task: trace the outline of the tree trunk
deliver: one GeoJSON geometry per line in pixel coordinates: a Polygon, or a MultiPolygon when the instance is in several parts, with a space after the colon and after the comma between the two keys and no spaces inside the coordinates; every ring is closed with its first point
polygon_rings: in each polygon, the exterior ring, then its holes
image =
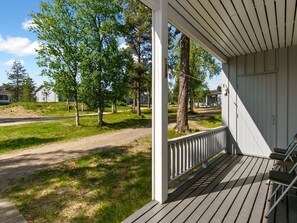
{"type": "Polygon", "coordinates": [[[81,106],[82,112],[84,112],[84,105],[83,101],[81,106]]]}
{"type": "Polygon", "coordinates": [[[176,131],[180,133],[189,131],[188,120],[188,86],[189,64],[190,44],[190,40],[187,36],[183,35],[182,36],[180,41],[181,47],[181,63],[180,68],[179,87],[178,108],[177,116],[177,120],[176,131]]]}
{"type": "Polygon", "coordinates": [[[117,113],[117,103],[115,100],[112,105],[112,113],[117,113]]]}
{"type": "Polygon", "coordinates": [[[135,89],[134,93],[134,97],[133,101],[132,110],[135,111],[137,106],[137,90],[135,89]]]}
{"type": "Polygon", "coordinates": [[[103,125],[103,109],[102,108],[98,108],[98,123],[99,127],[102,127],[103,125]]]}
{"type": "MultiPolygon", "coordinates": [[[[66,103],[66,107],[68,111],[69,112],[70,112],[70,108],[69,99],[67,99],[66,103]]],[[[47,98],[46,96],[46,100],[47,102],[47,98]]]]}
{"type": "Polygon", "coordinates": [[[190,112],[194,112],[194,100],[192,96],[190,95],[189,103],[190,107],[190,112]]]}
{"type": "Polygon", "coordinates": [[[75,106],[76,120],[76,126],[79,126],[80,124],[79,110],[78,105],[77,97],[75,97],[75,106]]]}
{"type": "Polygon", "coordinates": [[[138,83],[137,86],[137,116],[141,116],[141,96],[140,87],[140,83],[138,83]]]}
{"type": "Polygon", "coordinates": [[[150,99],[150,94],[148,94],[148,108],[152,107],[151,106],[150,99]]]}

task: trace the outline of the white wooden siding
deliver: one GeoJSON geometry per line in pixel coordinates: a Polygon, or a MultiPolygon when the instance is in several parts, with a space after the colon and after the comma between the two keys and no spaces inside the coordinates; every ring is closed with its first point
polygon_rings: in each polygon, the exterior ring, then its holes
{"type": "Polygon", "coordinates": [[[295,47],[291,47],[288,53],[288,64],[289,62],[288,71],[288,85],[287,89],[288,91],[288,118],[289,116],[288,125],[288,139],[290,140],[297,132],[297,60],[296,62],[297,54],[297,46],[293,46],[295,47]]]}
{"type": "Polygon", "coordinates": [[[262,74],[260,75],[245,75],[238,77],[238,106],[237,110],[238,116],[237,126],[238,138],[238,147],[239,151],[247,151],[244,153],[256,154],[262,157],[270,153],[270,148],[275,147],[275,123],[273,123],[273,119],[275,116],[276,105],[275,107],[275,92],[276,74],[262,74]]]}
{"type": "Polygon", "coordinates": [[[272,50],[260,53],[251,54],[234,58],[230,58],[229,63],[223,66],[223,84],[230,87],[228,96],[223,96],[223,123],[229,126],[230,132],[228,145],[231,152],[267,157],[273,147],[285,147],[290,139],[297,131],[297,102],[296,98],[297,92],[297,65],[296,61],[297,55],[297,46],[281,48],[277,50],[272,50]],[[227,109],[228,116],[225,110],[227,109]]]}
{"type": "Polygon", "coordinates": [[[43,89],[45,88],[43,88],[41,89],[40,90],[36,92],[35,97],[36,95],[36,101],[39,102],[59,102],[59,99],[57,94],[51,90],[50,91],[46,99],[43,93],[43,89]]]}
{"type": "MultiPolygon", "coordinates": [[[[297,43],[296,18],[296,0],[206,0],[169,0],[170,7],[180,14],[212,44],[227,57],[245,55],[249,53],[261,52],[272,49],[277,49],[281,47],[290,46],[297,43]]],[[[170,20],[174,25],[179,18],[170,18],[170,20]]]]}

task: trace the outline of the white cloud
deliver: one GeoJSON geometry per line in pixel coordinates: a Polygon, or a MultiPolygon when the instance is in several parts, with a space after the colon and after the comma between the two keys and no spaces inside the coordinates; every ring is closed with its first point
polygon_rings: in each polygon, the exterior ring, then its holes
{"type": "Polygon", "coordinates": [[[32,19],[28,20],[27,18],[22,24],[22,28],[26,30],[29,30],[30,27],[34,27],[34,24],[32,19]]]}
{"type": "Polygon", "coordinates": [[[10,36],[5,39],[4,40],[0,34],[0,51],[8,53],[19,56],[37,55],[36,54],[36,49],[39,49],[39,44],[37,41],[31,42],[28,38],[16,37],[10,37],[10,36]]]}
{"type": "MultiPolygon", "coordinates": [[[[16,59],[12,59],[10,60],[9,60],[3,63],[3,66],[12,67],[13,63],[16,59]]],[[[25,62],[23,60],[19,60],[23,66],[24,64],[25,66],[25,62]]]]}

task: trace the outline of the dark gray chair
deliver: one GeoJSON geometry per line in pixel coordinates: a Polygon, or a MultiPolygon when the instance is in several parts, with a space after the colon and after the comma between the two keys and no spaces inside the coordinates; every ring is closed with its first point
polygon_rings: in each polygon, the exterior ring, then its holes
{"type": "MultiPolygon", "coordinates": [[[[289,191],[289,190],[293,188],[297,188],[297,176],[295,173],[295,172],[297,168],[297,164],[296,162],[293,166],[288,173],[275,170],[270,171],[269,174],[269,180],[277,185],[277,187],[272,194],[268,200],[269,200],[273,197],[275,197],[276,198],[277,192],[281,187],[284,187],[285,189],[281,194],[275,201],[271,208],[269,210],[265,217],[269,217],[269,215],[272,211],[279,203],[283,198],[289,191]]],[[[284,165],[292,166],[291,164],[286,164],[284,165]]]]}

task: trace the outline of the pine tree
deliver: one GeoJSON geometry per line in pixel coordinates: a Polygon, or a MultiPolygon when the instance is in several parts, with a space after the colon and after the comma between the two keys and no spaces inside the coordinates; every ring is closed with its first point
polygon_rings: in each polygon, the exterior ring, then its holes
{"type": "Polygon", "coordinates": [[[136,0],[125,0],[125,8],[124,12],[125,26],[124,36],[129,49],[132,51],[135,61],[133,68],[130,73],[130,85],[133,90],[134,88],[134,101],[137,108],[137,115],[141,116],[141,95],[145,88],[144,83],[145,79],[149,80],[151,79],[144,76],[151,75],[151,29],[152,23],[151,18],[152,18],[150,10],[146,6],[140,2],[136,0]]]}
{"type": "Polygon", "coordinates": [[[28,77],[24,79],[22,89],[21,101],[24,102],[32,102],[36,101],[35,93],[34,93],[36,88],[35,84],[32,78],[28,77]]]}
{"type": "Polygon", "coordinates": [[[22,65],[20,60],[15,60],[11,69],[10,72],[7,73],[8,77],[8,78],[11,82],[9,83],[11,91],[13,92],[13,101],[19,102],[21,100],[22,90],[22,86],[25,78],[27,78],[27,74],[26,70],[23,65],[22,65]]]}
{"type": "Polygon", "coordinates": [[[186,132],[189,130],[188,121],[188,84],[189,74],[190,46],[190,39],[186,36],[183,34],[180,41],[181,51],[180,57],[181,59],[180,66],[179,87],[178,107],[177,116],[177,121],[176,130],[181,133],[182,132],[186,132]]]}

